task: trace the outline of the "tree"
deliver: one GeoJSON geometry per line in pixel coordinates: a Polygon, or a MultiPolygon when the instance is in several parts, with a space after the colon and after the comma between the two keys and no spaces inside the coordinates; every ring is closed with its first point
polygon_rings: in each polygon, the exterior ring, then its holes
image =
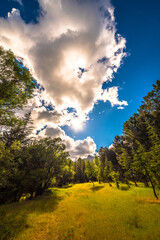
{"type": "Polygon", "coordinates": [[[66,165],[64,165],[61,169],[61,171],[56,179],[57,181],[57,186],[62,186],[69,183],[73,182],[75,173],[74,170],[74,164],[72,160],[71,159],[67,159],[66,161],[66,165]]]}
{"type": "Polygon", "coordinates": [[[119,172],[118,171],[116,172],[117,171],[112,171],[110,174],[110,176],[115,183],[117,188],[119,189],[119,172]]]}
{"type": "Polygon", "coordinates": [[[27,127],[29,115],[23,118],[18,118],[15,113],[19,110],[23,109],[28,100],[32,97],[34,88],[35,86],[35,82],[30,73],[27,69],[23,67],[22,63],[17,60],[14,55],[11,51],[6,51],[0,46],[0,197],[0,202],[11,201],[15,201],[19,199],[21,195],[20,185],[19,184],[21,177],[19,169],[21,164],[21,157],[20,155],[22,147],[22,143],[28,139],[26,137],[29,133],[27,127]]]}
{"type": "Polygon", "coordinates": [[[25,115],[21,120],[23,121],[19,122],[19,120],[14,126],[10,126],[7,130],[8,131],[3,131],[3,132],[0,137],[0,138],[5,145],[6,147],[10,147],[14,141],[20,141],[21,145],[21,147],[26,146],[24,145],[29,145],[30,141],[31,141],[31,137],[30,136],[32,132],[33,128],[32,126],[32,122],[30,118],[31,113],[30,112],[26,114],[25,115]]]}
{"type": "MultiPolygon", "coordinates": [[[[150,152],[146,152],[142,145],[139,144],[139,147],[136,154],[134,156],[134,163],[135,169],[136,169],[142,173],[143,173],[144,177],[145,175],[146,177],[151,184],[153,191],[154,194],[157,199],[158,199],[158,196],[156,192],[156,178],[154,173],[160,168],[156,169],[157,165],[158,164],[155,164],[154,158],[155,157],[151,156],[150,152]]],[[[158,161],[159,162],[158,165],[160,165],[160,162],[158,161]]]]}
{"type": "Polygon", "coordinates": [[[157,79],[156,84],[153,85],[153,90],[147,94],[148,95],[144,97],[141,105],[139,110],[139,114],[144,116],[148,123],[153,127],[156,134],[157,134],[160,140],[160,80],[158,80],[157,79]]]}
{"type": "Polygon", "coordinates": [[[123,174],[122,169],[117,159],[116,153],[115,152],[113,148],[111,149],[106,148],[108,147],[101,147],[98,151],[99,157],[99,161],[100,161],[99,165],[99,169],[100,181],[106,182],[110,183],[111,178],[110,180],[109,174],[111,171],[111,164],[115,170],[115,171],[119,171],[121,177],[121,179],[123,174]]]}
{"type": "Polygon", "coordinates": [[[99,166],[100,170],[100,179],[103,183],[105,180],[105,176],[104,172],[106,160],[108,149],[107,147],[103,148],[102,146],[98,151],[100,162],[99,166]]]}
{"type": "Polygon", "coordinates": [[[94,182],[96,179],[96,173],[95,164],[92,162],[88,160],[86,162],[86,171],[85,169],[87,177],[92,183],[94,187],[94,182]]]}
{"type": "Polygon", "coordinates": [[[100,160],[98,156],[96,154],[94,158],[95,169],[96,177],[100,185],[101,181],[101,169],[100,160]]]}
{"type": "Polygon", "coordinates": [[[112,186],[110,182],[111,182],[112,178],[111,177],[111,173],[113,170],[113,166],[112,162],[108,160],[107,155],[106,157],[105,165],[104,172],[104,176],[105,182],[109,183],[109,186],[112,186]]]}
{"type": "Polygon", "coordinates": [[[133,115],[129,120],[124,123],[122,136],[116,136],[113,145],[118,158],[119,162],[125,170],[125,175],[136,183],[136,180],[143,181],[147,187],[149,182],[152,187],[155,197],[158,198],[156,191],[156,187],[160,186],[160,138],[160,81],[157,81],[155,85],[153,85],[153,90],[147,94],[147,96],[143,98],[144,100],[137,114],[133,114],[133,115]]]}
{"type": "Polygon", "coordinates": [[[33,92],[33,90],[35,87],[35,82],[30,73],[22,64],[23,63],[19,62],[11,51],[5,51],[1,46],[0,48],[0,125],[3,126],[12,126],[18,121],[18,117],[16,116],[15,115],[15,111],[19,109],[22,109],[27,102],[32,96],[33,92]]]}
{"type": "Polygon", "coordinates": [[[81,182],[79,183],[85,182],[86,178],[85,173],[85,160],[80,158],[75,162],[74,166],[75,176],[74,175],[75,182],[81,182]]]}
{"type": "Polygon", "coordinates": [[[22,163],[20,171],[22,172],[23,177],[20,185],[21,185],[24,190],[25,193],[30,193],[32,197],[34,193],[37,197],[37,195],[43,194],[44,190],[50,187],[53,178],[55,177],[57,181],[59,180],[59,176],[60,176],[62,172],[62,168],[66,167],[67,162],[68,152],[65,151],[65,146],[60,138],[55,138],[53,139],[47,138],[38,141],[34,141],[30,146],[26,147],[23,151],[22,159],[22,163]]]}
{"type": "Polygon", "coordinates": [[[11,146],[6,148],[5,144],[1,141],[0,142],[0,203],[3,203],[7,201],[14,201],[19,200],[19,192],[17,182],[19,178],[19,173],[18,168],[21,162],[20,157],[19,159],[20,143],[19,141],[14,141],[11,146]]]}

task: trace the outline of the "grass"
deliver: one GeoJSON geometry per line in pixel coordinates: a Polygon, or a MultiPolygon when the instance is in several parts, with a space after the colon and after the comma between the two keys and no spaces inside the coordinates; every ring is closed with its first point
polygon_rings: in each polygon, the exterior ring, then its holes
{"type": "Polygon", "coordinates": [[[148,239],[153,240],[160,240],[160,201],[155,200],[151,188],[146,188],[142,186],[136,187],[132,186],[129,190],[125,185],[121,185],[121,190],[116,189],[114,184],[110,188],[108,184],[100,184],[96,183],[94,188],[91,183],[86,183],[84,184],[76,184],[71,187],[58,189],[58,188],[51,189],[42,196],[30,201],[23,201],[19,203],[5,204],[0,207],[0,239],[3,240],[59,240],[115,240],[144,240],[148,239]]]}

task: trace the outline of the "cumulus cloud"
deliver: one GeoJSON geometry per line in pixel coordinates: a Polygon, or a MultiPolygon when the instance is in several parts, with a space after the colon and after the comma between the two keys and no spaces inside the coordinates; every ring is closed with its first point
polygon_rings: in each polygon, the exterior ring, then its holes
{"type": "Polygon", "coordinates": [[[20,20],[21,16],[20,15],[20,11],[17,9],[13,8],[10,14],[10,11],[8,14],[8,19],[13,21],[20,20]]]}
{"type": "Polygon", "coordinates": [[[111,80],[114,72],[116,72],[125,54],[123,50],[125,47],[125,39],[118,35],[116,35],[116,31],[113,8],[109,1],[98,0],[100,1],[92,0],[81,1],[77,0],[51,0],[49,1],[39,0],[40,5],[45,14],[39,18],[39,24],[25,24],[20,17],[19,10],[14,9],[8,14],[8,18],[13,20],[11,21],[0,19],[0,39],[3,46],[7,48],[11,48],[16,54],[24,59],[24,63],[31,68],[36,78],[44,87],[51,98],[54,99],[56,106],[62,109],[69,107],[75,108],[78,113],[84,112],[88,113],[93,107],[96,101],[98,101],[102,92],[102,85],[104,81],[111,80]]]}
{"type": "MultiPolygon", "coordinates": [[[[117,87],[113,87],[108,89],[102,89],[103,82],[112,81],[113,75],[120,66],[125,55],[124,49],[127,41],[117,33],[114,15],[114,9],[109,0],[38,0],[42,12],[39,17],[39,22],[36,24],[30,23],[26,24],[21,18],[19,10],[14,8],[8,15],[8,19],[0,18],[0,41],[2,46],[7,49],[11,49],[17,56],[23,59],[24,65],[28,67],[38,82],[44,88],[40,92],[38,89],[33,100],[32,98],[29,103],[33,110],[32,114],[36,128],[41,129],[45,126],[52,123],[57,127],[67,125],[79,130],[88,119],[88,115],[98,101],[109,101],[112,106],[116,106],[122,109],[128,102],[119,100],[117,87]],[[72,112],[68,111],[68,108],[73,108],[72,112]]],[[[78,155],[80,150],[85,153],[85,149],[93,150],[95,146],[93,141],[89,136],[86,140],[74,141],[69,140],[67,144],[73,143],[74,147],[72,151],[72,155],[78,155]],[[89,148],[89,143],[94,147],[89,148]]],[[[21,4],[22,0],[16,0],[21,4]]],[[[47,128],[44,133],[47,135],[47,128]]]]}
{"type": "Polygon", "coordinates": [[[48,126],[44,129],[46,130],[41,131],[41,133],[39,135],[40,139],[42,137],[48,137],[55,138],[59,137],[63,139],[64,139],[65,135],[65,133],[60,127],[49,125],[51,126],[48,126]]]}
{"type": "Polygon", "coordinates": [[[122,109],[125,108],[121,106],[126,106],[128,105],[127,101],[119,101],[118,98],[118,87],[112,87],[107,90],[106,88],[101,95],[101,98],[98,99],[105,101],[104,102],[108,101],[106,100],[110,101],[112,107],[113,106],[117,105],[119,106],[118,109],[122,109]]]}
{"type": "Polygon", "coordinates": [[[80,157],[86,157],[91,154],[94,154],[96,150],[96,145],[93,140],[92,138],[88,137],[86,139],[82,140],[78,140],[76,141],[72,138],[66,135],[64,131],[59,127],[57,127],[51,124],[52,125],[47,126],[44,130],[41,131],[38,137],[40,138],[47,137],[56,138],[54,137],[59,137],[62,139],[66,146],[66,150],[69,151],[70,155],[70,157],[74,160],[75,160],[80,157]]]}
{"type": "Polygon", "coordinates": [[[86,139],[82,140],[78,140],[74,142],[74,148],[70,149],[70,153],[72,157],[73,159],[73,157],[77,158],[77,156],[80,157],[87,157],[89,155],[94,153],[96,149],[96,145],[93,140],[92,138],[88,137],[86,139]]]}

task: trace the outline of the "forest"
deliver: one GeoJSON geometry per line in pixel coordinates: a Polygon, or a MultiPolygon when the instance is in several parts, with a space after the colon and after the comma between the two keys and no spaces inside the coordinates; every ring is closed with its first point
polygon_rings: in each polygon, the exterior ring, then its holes
{"type": "Polygon", "coordinates": [[[0,51],[0,203],[13,202],[25,197],[31,199],[43,193],[47,189],[54,186],[61,187],[68,184],[77,183],[92,182],[94,187],[94,182],[107,183],[111,186],[113,182],[118,189],[121,183],[126,184],[129,188],[132,181],[137,187],[139,183],[143,183],[147,187],[152,186],[154,196],[158,199],[158,191],[160,187],[160,80],[157,80],[155,85],[153,85],[153,90],[144,97],[142,103],[137,112],[130,117],[123,125],[123,134],[120,136],[116,135],[111,148],[101,147],[97,152],[93,160],[88,160],[80,158],[73,162],[70,157],[63,142],[60,138],[51,138],[37,139],[32,137],[32,121],[30,117],[30,112],[21,118],[17,113],[23,110],[27,103],[33,96],[34,90],[36,87],[36,82],[29,71],[23,67],[22,63],[15,58],[14,54],[10,51],[5,51],[1,46],[0,51]]]}

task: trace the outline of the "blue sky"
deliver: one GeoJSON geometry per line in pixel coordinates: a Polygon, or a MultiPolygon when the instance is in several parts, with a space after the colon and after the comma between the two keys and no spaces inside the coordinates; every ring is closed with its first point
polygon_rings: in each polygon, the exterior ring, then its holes
{"type": "MultiPolygon", "coordinates": [[[[117,24],[118,33],[119,33],[127,39],[126,50],[129,56],[124,59],[124,63],[114,75],[113,81],[110,86],[115,85],[120,87],[120,91],[119,93],[121,98],[127,100],[128,105],[124,110],[119,110],[115,107],[111,107],[109,103],[102,103],[102,102],[95,106],[92,113],[90,114],[90,118],[95,120],[88,121],[86,128],[87,134],[93,137],[99,149],[102,146],[109,146],[114,139],[115,135],[122,135],[123,127],[124,122],[128,120],[131,115],[136,112],[140,105],[143,98],[148,92],[152,90],[152,86],[160,76],[160,13],[159,15],[160,7],[160,1],[156,0],[151,1],[139,0],[132,1],[124,0],[112,0],[112,3],[115,8],[115,16],[117,24]]],[[[76,138],[85,138],[86,131],[75,134],[74,132],[68,131],[72,136],[76,136],[76,138]]]]}
{"type": "MultiPolygon", "coordinates": [[[[121,57],[121,63],[119,67],[117,63],[117,72],[115,71],[112,76],[112,81],[102,84],[103,89],[107,88],[118,87],[118,99],[119,103],[111,107],[111,100],[107,101],[98,97],[95,101],[88,99],[84,101],[81,98],[79,117],[90,118],[85,123],[82,129],[77,131],[68,124],[60,124],[53,127],[48,127],[48,133],[53,132],[57,134],[65,135],[69,145],[75,145],[75,149],[71,149],[71,153],[75,156],[83,156],[83,154],[75,154],[80,151],[91,155],[92,151],[85,152],[89,143],[92,145],[94,140],[98,150],[102,146],[110,146],[116,135],[122,134],[123,126],[124,122],[128,120],[131,115],[136,112],[147,92],[152,91],[152,86],[160,76],[159,65],[160,67],[160,13],[160,2],[156,0],[149,1],[141,0],[130,1],[126,0],[112,0],[111,3],[114,8],[114,12],[115,22],[111,22],[109,18],[106,20],[116,28],[118,33],[126,40],[125,46],[119,43],[121,50],[128,55],[121,57]],[[89,106],[89,101],[94,101],[94,107],[91,108],[91,103],[89,106]],[[122,103],[123,100],[128,102],[128,106],[122,103]],[[118,106],[123,106],[125,109],[118,109],[118,106]],[[83,117],[84,111],[88,113],[83,117]],[[88,108],[84,106],[87,104],[88,108]]],[[[20,33],[22,24],[26,30],[29,25],[33,28],[32,24],[38,26],[39,22],[38,16],[42,20],[43,16],[47,16],[47,6],[43,5],[43,1],[32,1],[24,0],[20,1],[4,0],[0,9],[0,17],[7,19],[7,14],[14,8],[20,11],[13,11],[14,18],[10,18],[12,22],[19,27],[19,31],[15,30],[15,35],[20,33]],[[20,22],[22,17],[24,23],[20,22]]],[[[42,57],[48,50],[45,38],[40,44],[40,48],[36,48],[32,51],[37,55],[30,54],[33,68],[37,69],[42,67],[40,62],[33,62],[35,56],[42,57]]],[[[41,80],[40,83],[45,85],[50,96],[56,96],[54,100],[59,107],[62,99],[50,90],[51,87],[55,88],[62,94],[58,84],[54,85],[54,79],[51,85],[46,85],[41,80]]],[[[20,49],[17,50],[18,46],[12,45],[7,45],[2,41],[4,48],[10,48],[14,51],[16,55],[21,55],[20,49]]],[[[67,55],[67,59],[78,61],[83,69],[83,59],[78,60],[79,54],[71,57],[67,55]]],[[[72,15],[72,5],[65,5],[67,13],[72,15]]],[[[87,20],[84,13],[84,21],[87,25],[93,14],[89,12],[89,16],[87,20]]],[[[80,1],[83,3],[78,3],[79,9],[82,15],[84,10],[82,7],[84,1],[80,1]]],[[[86,0],[87,4],[85,9],[89,8],[94,1],[86,0]]],[[[7,39],[10,37],[10,23],[7,23],[8,31],[7,39]]],[[[100,0],[99,2],[103,2],[106,9],[109,1],[100,0]]],[[[82,48],[81,43],[84,47],[83,41],[78,43],[78,48],[82,48]]],[[[27,34],[25,41],[29,44],[30,40],[27,34]]],[[[73,100],[72,104],[68,105],[68,109],[74,107],[73,100]]],[[[60,115],[60,108],[55,108],[58,113],[56,116],[60,115]]],[[[63,108],[62,116],[68,117],[63,108]]],[[[39,120],[45,119],[43,117],[38,115],[39,120]]],[[[94,19],[95,23],[99,21],[98,17],[94,19]]],[[[77,98],[73,95],[71,99],[75,99],[75,103],[77,98]]],[[[73,19],[78,19],[78,16],[73,16],[73,19]]],[[[55,20],[57,25],[61,20],[55,20]]],[[[2,29],[4,21],[0,22],[2,29]]],[[[110,31],[108,37],[113,37],[110,31]]],[[[48,76],[48,83],[52,80],[48,76]]],[[[90,87],[87,93],[90,96],[90,87]]],[[[77,114],[79,110],[75,107],[77,114]]],[[[90,25],[88,27],[92,28],[94,26],[90,25]]],[[[92,35],[95,32],[90,31],[92,35]]],[[[88,35],[86,40],[90,39],[88,35]]],[[[74,46],[77,47],[75,43],[73,42],[74,46]]],[[[62,13],[62,17],[66,12],[62,13]]],[[[22,57],[25,57],[23,52],[22,57]]],[[[37,38],[35,34],[34,39],[37,38]]],[[[60,39],[58,43],[56,44],[60,44],[60,39]]],[[[53,6],[53,12],[55,7],[53,6]]],[[[83,87],[81,91],[83,93],[83,87]]]]}

